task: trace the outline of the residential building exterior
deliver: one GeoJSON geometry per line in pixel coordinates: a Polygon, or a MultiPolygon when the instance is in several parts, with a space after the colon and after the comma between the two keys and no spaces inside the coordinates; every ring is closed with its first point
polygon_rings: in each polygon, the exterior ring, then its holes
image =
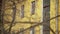
{"type": "Polygon", "coordinates": [[[19,34],[53,34],[53,32],[50,29],[51,28],[57,34],[57,33],[60,34],[60,17],[56,18],[46,22],[45,21],[57,16],[57,15],[60,15],[60,0],[57,1],[57,0],[15,0],[13,1],[13,0],[11,0],[9,1],[9,0],[7,0],[5,1],[5,5],[4,5],[5,7],[3,8],[4,9],[4,22],[5,23],[4,26],[6,28],[6,31],[10,27],[10,23],[12,23],[13,22],[12,29],[11,29],[12,32],[17,33],[17,32],[20,32],[19,34]],[[20,31],[25,30],[27,28],[31,27],[37,24],[37,23],[43,23],[42,25],[38,25],[35,27],[26,30],[26,31],[20,32],[20,31]],[[14,14],[15,12],[16,14],[14,14]],[[13,18],[15,19],[13,20],[13,18]],[[15,15],[15,18],[14,15],[15,15]],[[44,24],[44,23],[46,23],[44,24]],[[49,27],[51,27],[49,28],[49,27]],[[13,22],[14,21],[14,22],[13,22]]]}

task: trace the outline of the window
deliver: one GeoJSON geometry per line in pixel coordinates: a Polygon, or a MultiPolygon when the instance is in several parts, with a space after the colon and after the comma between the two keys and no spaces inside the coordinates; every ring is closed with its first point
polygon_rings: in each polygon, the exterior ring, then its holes
{"type": "Polygon", "coordinates": [[[21,8],[21,12],[20,15],[21,13],[21,18],[24,18],[24,5],[22,5],[21,8]]]}
{"type": "Polygon", "coordinates": [[[34,15],[35,11],[35,1],[33,1],[32,4],[32,9],[31,14],[34,15]]]}
{"type": "MultiPolygon", "coordinates": [[[[24,30],[24,28],[20,28],[20,31],[24,30]]],[[[24,32],[20,32],[20,34],[24,34],[24,32]]]]}
{"type": "Polygon", "coordinates": [[[34,28],[32,28],[31,27],[30,34],[34,34],[34,28]]]}

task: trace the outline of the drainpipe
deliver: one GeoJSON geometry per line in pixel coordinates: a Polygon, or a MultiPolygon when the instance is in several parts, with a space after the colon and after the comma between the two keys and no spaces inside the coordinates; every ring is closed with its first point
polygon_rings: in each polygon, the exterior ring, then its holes
{"type": "MultiPolygon", "coordinates": [[[[58,16],[56,19],[56,34],[58,34],[58,16]]],[[[56,17],[58,14],[58,0],[56,0],[56,17]]]]}

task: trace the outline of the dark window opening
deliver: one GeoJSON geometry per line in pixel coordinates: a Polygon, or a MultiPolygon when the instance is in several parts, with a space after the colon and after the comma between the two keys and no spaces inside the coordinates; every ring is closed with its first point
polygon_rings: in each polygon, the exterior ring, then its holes
{"type": "Polygon", "coordinates": [[[22,5],[21,8],[21,18],[24,18],[24,5],[22,5]]]}
{"type": "MultiPolygon", "coordinates": [[[[24,28],[20,28],[20,31],[24,30],[24,28]]],[[[22,34],[24,34],[24,32],[19,33],[22,34]]]]}
{"type": "Polygon", "coordinates": [[[35,34],[35,29],[33,28],[30,29],[30,34],[35,34]]]}
{"type": "Polygon", "coordinates": [[[31,14],[34,15],[35,11],[35,1],[33,1],[32,4],[32,9],[31,14]]]}

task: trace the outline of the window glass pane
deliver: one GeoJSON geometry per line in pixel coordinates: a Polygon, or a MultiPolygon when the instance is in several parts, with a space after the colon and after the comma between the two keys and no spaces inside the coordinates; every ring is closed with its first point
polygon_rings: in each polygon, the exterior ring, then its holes
{"type": "Polygon", "coordinates": [[[34,28],[31,28],[30,30],[30,34],[34,34],[34,28]]]}
{"type": "Polygon", "coordinates": [[[21,8],[21,18],[24,18],[24,5],[22,5],[21,8]]]}
{"type": "Polygon", "coordinates": [[[35,12],[35,1],[33,1],[32,4],[32,12],[31,10],[32,16],[35,12]]]}
{"type": "MultiPolygon", "coordinates": [[[[24,28],[20,28],[20,31],[24,30],[24,28]]],[[[20,34],[24,34],[24,31],[20,33],[20,34]]]]}

